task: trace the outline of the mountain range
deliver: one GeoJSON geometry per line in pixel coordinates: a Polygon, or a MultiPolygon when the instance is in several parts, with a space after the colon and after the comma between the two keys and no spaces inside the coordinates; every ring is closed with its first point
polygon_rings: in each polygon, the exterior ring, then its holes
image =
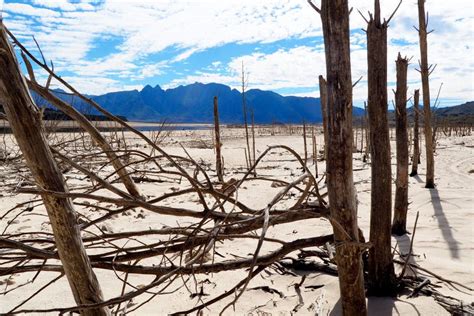
{"type": "MultiPolygon", "coordinates": [[[[195,83],[165,90],[158,86],[152,87],[148,85],[141,90],[121,91],[94,96],[88,96],[112,113],[132,121],[143,121],[158,122],[164,120],[175,123],[213,123],[213,97],[218,96],[220,122],[226,124],[239,124],[243,123],[242,98],[242,93],[223,84],[211,83],[206,84],[195,83]]],[[[321,107],[319,98],[307,97],[283,96],[274,92],[254,89],[245,92],[245,99],[249,111],[248,120],[251,121],[250,110],[254,113],[255,124],[281,123],[300,123],[304,120],[309,123],[318,123],[322,121],[321,107]]],[[[447,117],[457,121],[472,120],[474,113],[474,102],[471,101],[461,105],[436,109],[434,114],[438,117],[447,117]]],[[[59,90],[52,90],[58,97],[69,103],[93,120],[101,120],[106,119],[100,113],[78,98],[59,90]]],[[[63,120],[68,119],[54,110],[52,106],[38,96],[32,93],[36,102],[40,106],[45,106],[51,110],[45,112],[45,119],[51,118],[63,120]]],[[[360,116],[364,114],[364,109],[353,107],[353,116],[360,116]]],[[[413,111],[410,107],[408,111],[409,119],[413,116],[413,111]]],[[[389,111],[389,119],[394,120],[393,111],[389,111]]]]}
{"type": "MultiPolygon", "coordinates": [[[[178,123],[208,123],[213,122],[213,97],[218,96],[220,122],[227,124],[238,123],[243,123],[242,93],[223,84],[211,83],[207,84],[195,83],[188,85],[165,90],[158,86],[152,87],[148,85],[141,90],[123,91],[109,93],[97,96],[89,96],[103,107],[116,115],[123,116],[132,121],[160,121],[165,120],[178,123]]],[[[307,97],[283,96],[271,91],[265,91],[257,89],[245,91],[245,99],[249,112],[247,120],[251,121],[250,111],[253,111],[255,123],[259,124],[278,123],[300,123],[304,120],[309,123],[321,122],[322,118],[319,98],[307,97]]],[[[83,112],[98,114],[78,99],[64,94],[60,91],[56,91],[57,96],[71,103],[83,112]]],[[[364,113],[363,109],[354,108],[353,115],[360,115],[364,113]]]]}

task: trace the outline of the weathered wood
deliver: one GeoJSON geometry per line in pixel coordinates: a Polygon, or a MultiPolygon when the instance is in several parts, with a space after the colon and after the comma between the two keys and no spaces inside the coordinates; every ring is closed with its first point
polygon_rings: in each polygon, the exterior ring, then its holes
{"type": "Polygon", "coordinates": [[[397,88],[395,94],[395,101],[396,107],[395,111],[396,125],[396,145],[397,169],[396,188],[394,208],[394,215],[392,227],[392,233],[400,236],[406,233],[406,225],[408,206],[408,162],[409,158],[408,151],[407,115],[406,105],[407,99],[407,75],[408,61],[406,58],[402,58],[399,53],[396,63],[397,77],[397,88]]]}
{"type": "Polygon", "coordinates": [[[374,245],[369,251],[369,275],[368,286],[370,294],[383,296],[393,294],[395,279],[391,250],[391,188],[392,184],[391,171],[391,158],[389,132],[387,116],[388,109],[387,92],[387,21],[381,22],[379,1],[375,0],[375,18],[371,17],[367,26],[368,76],[368,109],[371,156],[371,205],[370,232],[369,241],[374,245]]]}
{"type": "Polygon", "coordinates": [[[419,91],[417,88],[414,93],[414,103],[413,107],[414,117],[414,123],[413,140],[414,148],[412,162],[412,170],[410,174],[410,176],[416,176],[418,173],[418,164],[420,163],[420,159],[419,128],[419,91]]]}
{"type": "Polygon", "coordinates": [[[110,145],[98,130],[85,116],[70,105],[57,97],[46,88],[41,86],[33,81],[29,80],[28,83],[29,88],[36,92],[40,96],[70,117],[76,121],[82,129],[89,133],[96,145],[102,149],[109,159],[127,190],[133,197],[140,198],[140,193],[138,189],[127,170],[110,145]]]}
{"type": "Polygon", "coordinates": [[[317,144],[317,140],[314,129],[314,125],[311,130],[312,136],[313,157],[313,162],[315,166],[315,178],[318,178],[318,159],[317,144]]]}
{"type": "Polygon", "coordinates": [[[307,145],[306,128],[306,123],[303,119],[303,136],[304,154],[304,159],[305,165],[307,165],[308,159],[307,145]]]}
{"type": "Polygon", "coordinates": [[[323,122],[324,144],[324,160],[327,160],[328,135],[328,127],[327,94],[327,83],[323,76],[321,74],[319,77],[320,103],[322,114],[323,122]]]}
{"type": "MultiPolygon", "coordinates": [[[[38,186],[46,190],[62,192],[68,192],[61,173],[53,157],[45,138],[38,109],[34,103],[28,89],[25,81],[21,74],[13,49],[8,41],[3,24],[0,20],[0,102],[4,107],[11,128],[25,159],[38,186]]],[[[75,213],[71,200],[67,198],[62,198],[44,194],[42,198],[48,213],[55,239],[56,247],[76,302],[78,304],[98,303],[102,301],[102,292],[84,248],[76,221],[75,213]]],[[[108,315],[109,311],[106,307],[83,311],[83,315],[108,315]]]]}
{"type": "MultiPolygon", "coordinates": [[[[254,111],[252,107],[251,112],[251,124],[252,142],[252,149],[253,161],[255,164],[256,160],[256,150],[255,131],[255,124],[254,111]]],[[[254,178],[255,177],[257,176],[256,167],[253,171],[254,178]]]]}
{"type": "Polygon", "coordinates": [[[216,171],[218,179],[220,182],[224,182],[223,175],[222,159],[221,154],[221,150],[220,129],[219,123],[218,102],[218,98],[216,95],[213,100],[213,102],[214,108],[213,106],[214,116],[215,143],[216,155],[216,171]]]}
{"type": "Polygon", "coordinates": [[[336,260],[338,265],[342,307],[344,315],[367,315],[361,252],[358,233],[356,196],[353,180],[352,149],[353,145],[352,128],[352,88],[350,54],[349,25],[349,15],[348,0],[322,0],[321,17],[324,35],[327,77],[327,91],[328,135],[327,152],[328,192],[331,217],[343,228],[344,232],[334,226],[335,240],[337,244],[336,251],[336,260]]]}
{"type": "Polygon", "coordinates": [[[430,91],[429,88],[429,79],[430,69],[428,65],[427,29],[427,24],[424,5],[425,0],[418,0],[418,6],[419,26],[418,31],[419,33],[420,49],[421,56],[420,69],[422,80],[423,106],[424,110],[424,125],[425,143],[426,165],[426,181],[425,188],[435,188],[434,177],[434,158],[433,133],[431,125],[430,91]]]}
{"type": "Polygon", "coordinates": [[[244,123],[246,141],[248,157],[248,166],[249,170],[253,164],[249,138],[248,124],[247,113],[247,105],[245,93],[246,87],[244,65],[242,61],[242,79],[241,77],[242,83],[242,107],[244,123]]]}
{"type": "Polygon", "coordinates": [[[367,102],[364,102],[364,124],[366,132],[365,135],[366,141],[366,145],[364,154],[363,158],[363,162],[368,162],[370,153],[370,139],[369,126],[368,117],[367,102]]]}

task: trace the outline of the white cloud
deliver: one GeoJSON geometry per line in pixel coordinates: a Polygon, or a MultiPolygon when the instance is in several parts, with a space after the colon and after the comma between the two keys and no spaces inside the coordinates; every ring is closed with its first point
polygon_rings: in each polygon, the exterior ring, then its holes
{"type": "MultiPolygon", "coordinates": [[[[164,68],[183,61],[198,52],[230,43],[257,43],[257,46],[289,38],[304,38],[322,35],[320,18],[304,1],[284,0],[270,0],[182,1],[162,0],[158,1],[106,0],[95,6],[95,1],[70,2],[65,0],[33,0],[34,6],[18,3],[14,0],[8,0],[4,7],[7,13],[6,24],[25,41],[29,48],[35,46],[28,35],[35,35],[48,59],[53,59],[59,71],[69,70],[89,83],[91,77],[104,78],[130,78],[136,80],[145,79],[162,73],[164,68]],[[113,36],[123,40],[109,56],[94,59],[86,58],[94,48],[95,40],[113,36]],[[147,60],[147,56],[162,52],[168,48],[178,49],[177,55],[166,61],[157,62],[147,60]],[[19,14],[29,15],[29,19],[19,14]]],[[[474,99],[472,82],[474,66],[472,47],[473,0],[454,0],[450,1],[428,1],[425,6],[430,13],[430,23],[436,31],[429,36],[429,61],[439,65],[431,79],[432,95],[435,95],[440,83],[444,82],[442,97],[470,100],[474,99]]],[[[238,87],[242,59],[250,75],[249,82],[251,87],[264,89],[301,88],[317,90],[317,75],[325,73],[325,65],[323,47],[314,45],[280,49],[266,54],[260,52],[235,58],[226,64],[209,64],[200,71],[173,80],[165,86],[171,87],[183,83],[216,81],[238,87]]],[[[409,73],[410,89],[418,88],[420,75],[414,69],[419,58],[418,35],[412,26],[417,24],[417,10],[415,0],[405,0],[394,17],[388,30],[388,82],[395,82],[395,61],[398,51],[413,58],[409,73]]],[[[354,88],[354,100],[365,100],[367,92],[365,34],[357,32],[351,35],[351,56],[353,81],[364,75],[364,79],[354,88]]],[[[351,30],[359,30],[367,25],[355,9],[362,12],[373,11],[373,1],[352,1],[351,30]]],[[[382,0],[382,15],[388,17],[397,5],[399,0],[382,0]]],[[[105,90],[120,86],[117,82],[110,82],[103,79],[93,84],[103,84],[105,90]]],[[[97,89],[90,84],[83,83],[84,88],[97,89]]]]}
{"type": "Polygon", "coordinates": [[[67,0],[33,0],[33,4],[41,6],[55,9],[59,9],[63,11],[86,10],[94,10],[94,6],[92,5],[91,5],[90,1],[85,1],[75,2],[73,3],[67,0]]]}
{"type": "Polygon", "coordinates": [[[61,15],[59,12],[47,9],[39,8],[31,6],[31,5],[19,3],[4,3],[3,6],[4,10],[8,12],[18,14],[30,16],[45,17],[58,17],[61,15]]]}
{"type": "MultiPolygon", "coordinates": [[[[111,92],[125,90],[141,90],[143,87],[143,85],[125,85],[119,81],[112,79],[104,77],[80,77],[74,76],[72,77],[66,76],[62,78],[74,86],[77,90],[81,91],[85,91],[91,95],[99,95],[111,92]]],[[[52,84],[52,88],[65,88],[57,83],[52,84]]]]}
{"type": "Polygon", "coordinates": [[[56,8],[65,11],[71,11],[76,9],[76,8],[73,4],[66,0],[33,0],[34,5],[38,5],[51,8],[56,8]]]}

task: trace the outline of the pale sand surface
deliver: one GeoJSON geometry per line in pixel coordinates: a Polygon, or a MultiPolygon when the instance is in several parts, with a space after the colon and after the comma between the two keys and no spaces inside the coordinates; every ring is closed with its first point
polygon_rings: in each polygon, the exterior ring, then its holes
{"type": "MultiPolygon", "coordinates": [[[[409,201],[408,230],[413,231],[416,212],[420,212],[413,250],[413,260],[421,266],[446,278],[474,287],[473,265],[474,165],[474,136],[440,138],[435,158],[436,166],[436,189],[429,190],[424,188],[424,155],[419,169],[419,177],[409,178],[409,201]]],[[[226,315],[290,315],[299,301],[294,284],[301,282],[301,276],[281,275],[270,269],[250,281],[249,288],[267,285],[282,292],[284,297],[259,290],[249,290],[240,299],[234,309],[227,309],[226,315]]],[[[341,315],[337,278],[319,273],[308,273],[303,286],[324,285],[316,290],[302,288],[301,293],[304,304],[296,315],[341,315]]],[[[403,295],[395,299],[370,297],[368,301],[369,315],[450,315],[430,297],[409,298],[403,295]]],[[[185,155],[179,144],[183,144],[193,159],[214,165],[214,149],[200,148],[204,143],[211,144],[211,131],[176,131],[171,134],[163,146],[168,153],[185,155]]],[[[162,315],[190,308],[200,303],[197,298],[190,298],[190,292],[178,282],[169,290],[177,290],[171,294],[159,296],[136,312],[137,315],[162,315]]],[[[359,203],[359,224],[368,239],[369,233],[370,184],[370,166],[362,162],[360,153],[354,153],[354,173],[359,203]]],[[[328,222],[320,219],[313,219],[269,228],[268,236],[290,241],[299,238],[317,236],[333,232],[328,222]]],[[[223,152],[227,179],[241,177],[245,164],[244,151],[245,139],[234,137],[243,130],[225,129],[223,133],[223,152]]],[[[156,228],[166,225],[175,226],[177,222],[176,218],[148,213],[145,219],[136,218],[140,210],[108,220],[106,225],[114,232],[156,228]]],[[[277,151],[266,159],[257,173],[285,180],[293,180],[301,174],[301,170],[291,156],[281,151],[277,151]]],[[[72,306],[74,302],[66,280],[63,278],[21,308],[42,308],[72,306]]],[[[212,274],[195,276],[201,283],[206,294],[205,301],[231,288],[246,276],[246,271],[239,270],[212,274]]],[[[269,182],[253,181],[247,183],[238,193],[239,200],[255,208],[265,206],[281,188],[272,188],[269,182]]],[[[35,283],[0,297],[0,313],[8,311],[58,274],[45,272],[40,274],[35,283]]],[[[7,233],[31,231],[50,231],[44,207],[36,207],[34,211],[8,227],[7,233]]],[[[228,259],[232,258],[231,254],[247,257],[254,251],[257,240],[243,239],[217,245],[217,251],[228,259]]],[[[303,154],[303,141],[300,135],[286,136],[258,136],[256,142],[258,152],[262,152],[268,145],[285,144],[303,154]]],[[[120,294],[121,284],[111,271],[95,270],[106,297],[110,298],[120,294]]],[[[145,194],[156,197],[173,187],[180,188],[180,183],[141,183],[140,187],[145,194]]],[[[12,195],[4,191],[0,197],[0,212],[2,213],[19,202],[28,200],[31,196],[23,195],[12,195]]],[[[472,293],[463,294],[440,282],[440,292],[472,302],[472,293]]],[[[411,235],[391,239],[401,253],[408,253],[411,235]]],[[[196,209],[195,197],[179,198],[168,203],[196,209]]],[[[215,315],[232,300],[228,298],[203,311],[205,315],[215,315]]],[[[135,285],[146,284],[153,278],[129,275],[129,281],[135,285]]],[[[33,272],[13,276],[14,284],[20,284],[34,276],[33,272]]],[[[69,184],[80,184],[83,177],[66,174],[69,184]]],[[[395,145],[392,141],[392,175],[395,176],[395,145]]],[[[291,206],[297,200],[293,197],[280,202],[280,206],[291,206]]],[[[14,171],[0,165],[0,173],[13,175],[14,171]]],[[[0,223],[0,231],[4,230],[8,221],[13,219],[11,215],[0,223]]],[[[274,245],[264,243],[263,252],[274,249],[274,245]]],[[[193,221],[181,218],[179,222],[184,225],[193,221]]],[[[324,162],[318,162],[319,171],[325,169],[324,162]]],[[[318,130],[318,143],[322,145],[323,139],[318,130]]],[[[135,138],[129,137],[130,143],[140,143],[135,138]]],[[[133,302],[138,303],[148,296],[144,295],[133,302]]],[[[199,289],[193,286],[190,291],[198,293],[199,289]]],[[[94,216],[93,212],[85,210],[84,214],[94,216]]]]}

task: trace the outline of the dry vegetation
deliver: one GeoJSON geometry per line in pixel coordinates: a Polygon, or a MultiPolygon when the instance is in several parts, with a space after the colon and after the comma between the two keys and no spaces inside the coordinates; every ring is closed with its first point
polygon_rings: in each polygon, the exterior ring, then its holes
{"type": "MultiPolygon", "coordinates": [[[[412,249],[417,227],[415,223],[408,252],[394,260],[395,249],[391,247],[391,233],[406,234],[408,202],[408,159],[413,156],[415,175],[419,156],[418,125],[414,134],[414,154],[410,154],[406,115],[406,68],[409,61],[399,57],[397,64],[397,160],[395,217],[392,228],[391,208],[392,188],[390,133],[387,118],[386,61],[386,31],[391,18],[381,23],[379,3],[375,1],[375,17],[368,18],[369,83],[368,118],[355,130],[352,125],[352,83],[349,53],[349,8],[345,0],[323,0],[320,8],[311,4],[321,16],[326,46],[327,80],[320,76],[323,128],[311,126],[256,126],[245,119],[244,129],[220,129],[218,117],[218,98],[214,99],[215,129],[210,132],[179,132],[182,137],[172,138],[173,133],[140,132],[77,91],[42,61],[37,59],[0,23],[0,100],[13,134],[1,134],[0,147],[2,196],[17,202],[0,210],[3,231],[0,237],[0,295],[10,295],[31,288],[28,295],[19,295],[7,314],[51,312],[79,312],[84,315],[126,314],[138,311],[159,296],[171,295],[185,288],[197,303],[185,310],[174,310],[176,314],[197,313],[219,303],[221,313],[229,313],[245,291],[258,290],[284,295],[269,285],[250,289],[250,281],[261,273],[288,275],[304,269],[339,276],[342,310],[345,315],[367,314],[365,287],[374,295],[396,295],[408,289],[411,296],[430,295],[451,313],[473,313],[473,308],[458,299],[444,295],[431,280],[437,280],[472,294],[468,286],[447,279],[412,263],[412,249]],[[358,221],[357,198],[353,174],[353,153],[358,155],[361,165],[372,170],[370,239],[366,242],[358,221]],[[120,126],[123,131],[102,133],[72,106],[54,96],[48,89],[54,79],[120,126]],[[27,89],[33,90],[76,121],[83,132],[45,134],[45,123],[27,89]],[[24,307],[66,278],[74,295],[75,304],[70,306],[24,307]],[[235,270],[244,271],[234,284],[220,283],[216,296],[206,297],[204,275],[235,270]],[[269,145],[258,152],[255,139],[297,134],[304,144],[302,153],[285,144],[269,145]],[[269,232],[270,227],[285,231],[301,222],[320,219],[311,236],[277,237],[269,232]],[[231,155],[247,157],[241,165],[228,160],[237,158],[223,154],[222,143],[245,137],[244,146],[231,155]],[[120,291],[119,295],[104,297],[96,271],[105,271],[120,291]],[[22,76],[7,34],[22,53],[29,79],[22,76]],[[31,61],[50,75],[44,88],[36,81],[31,61]],[[215,161],[207,161],[195,155],[195,149],[215,149],[215,161]],[[271,192],[269,200],[255,202],[262,187],[271,192]],[[318,164],[324,160],[325,168],[318,177],[318,164]],[[163,148],[171,144],[175,147],[172,154],[163,148]],[[36,279],[49,280],[38,287],[36,279]],[[44,218],[25,226],[33,218],[44,218]],[[166,223],[162,228],[151,224],[166,223]],[[400,270],[395,274],[394,262],[400,270]],[[311,139],[311,151],[306,140],[311,139]],[[298,257],[289,255],[298,251],[298,257]],[[419,270],[425,274],[410,273],[419,270]]],[[[431,136],[430,118],[425,99],[424,140],[429,153],[427,187],[434,187],[433,146],[438,138],[456,133],[471,136],[472,126],[438,126],[431,136]]],[[[301,291],[306,275],[294,287],[299,299],[292,312],[297,313],[304,305],[301,291]]],[[[428,76],[427,60],[422,58],[421,73],[428,76]]],[[[242,92],[247,88],[242,68],[242,92]]],[[[420,23],[420,38],[427,28],[420,23]]],[[[244,114],[248,110],[242,93],[244,114]]]]}

